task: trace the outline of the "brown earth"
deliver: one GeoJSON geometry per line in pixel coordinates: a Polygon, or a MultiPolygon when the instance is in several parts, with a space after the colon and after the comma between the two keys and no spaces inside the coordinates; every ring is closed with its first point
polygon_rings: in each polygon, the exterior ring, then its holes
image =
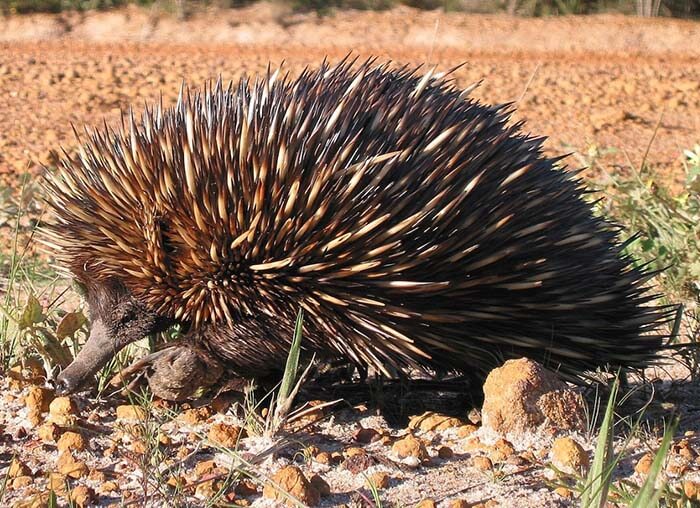
{"type": "Polygon", "coordinates": [[[639,166],[658,123],[658,129],[647,160],[681,178],[680,152],[700,141],[700,24],[673,20],[652,20],[610,16],[531,19],[419,11],[401,7],[389,12],[342,12],[320,19],[314,14],[292,14],[275,5],[260,4],[248,9],[198,13],[185,23],[151,10],[129,9],[117,12],[0,18],[0,107],[5,121],[0,122],[0,175],[6,181],[26,170],[37,172],[39,162],[49,161],[49,151],[63,145],[70,149],[76,143],[70,126],[118,121],[121,109],[133,105],[137,110],[162,94],[166,104],[175,100],[182,79],[196,85],[221,76],[226,80],[265,70],[269,62],[283,65],[292,75],[327,58],[335,62],[352,52],[360,58],[375,56],[400,63],[436,65],[441,72],[464,63],[453,75],[460,87],[484,80],[473,95],[489,103],[517,101],[516,119],[527,119],[526,130],[550,138],[546,146],[552,154],[576,152],[583,156],[568,159],[570,165],[581,166],[596,152],[605,166],[639,166]]]}

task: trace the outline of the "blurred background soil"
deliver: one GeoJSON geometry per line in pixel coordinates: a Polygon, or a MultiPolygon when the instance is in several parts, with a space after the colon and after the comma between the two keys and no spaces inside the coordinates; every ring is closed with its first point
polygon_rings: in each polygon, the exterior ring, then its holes
{"type": "Polygon", "coordinates": [[[691,21],[609,15],[524,18],[498,14],[475,14],[419,10],[404,6],[381,12],[344,10],[321,16],[317,12],[299,13],[284,5],[263,2],[239,9],[202,9],[183,18],[154,9],[133,6],[107,11],[0,16],[0,186],[17,187],[17,177],[27,172],[35,176],[51,160],[50,151],[62,146],[71,151],[77,144],[71,127],[118,122],[121,110],[132,105],[137,110],[162,96],[166,106],[175,100],[182,80],[197,86],[221,76],[226,81],[282,64],[292,75],[327,58],[333,63],[351,53],[361,59],[372,57],[445,71],[462,64],[452,75],[461,88],[483,80],[472,95],[488,103],[516,102],[516,120],[527,120],[525,131],[549,137],[546,150],[556,155],[575,152],[566,162],[576,168],[596,159],[602,168],[617,172],[639,167],[653,138],[647,161],[673,179],[682,179],[681,151],[699,142],[700,122],[700,24],[691,21]]]}

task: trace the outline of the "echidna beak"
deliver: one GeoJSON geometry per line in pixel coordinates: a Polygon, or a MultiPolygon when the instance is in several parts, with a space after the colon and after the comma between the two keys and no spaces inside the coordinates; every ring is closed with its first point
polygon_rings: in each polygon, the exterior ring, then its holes
{"type": "Polygon", "coordinates": [[[61,395],[73,393],[92,380],[93,376],[121,349],[109,332],[101,319],[97,319],[92,322],[90,335],[87,341],[73,362],[60,373],[55,382],[56,392],[61,395]]]}

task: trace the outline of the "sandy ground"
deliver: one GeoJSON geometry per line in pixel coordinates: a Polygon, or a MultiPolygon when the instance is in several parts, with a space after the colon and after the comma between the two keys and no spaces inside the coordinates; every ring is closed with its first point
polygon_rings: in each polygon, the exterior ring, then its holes
{"type": "MultiPolygon", "coordinates": [[[[386,13],[344,12],[320,19],[314,14],[290,14],[272,5],[263,4],[246,10],[198,14],[185,24],[153,11],[130,9],[119,12],[9,18],[0,19],[0,107],[5,121],[0,122],[0,174],[5,180],[26,170],[34,171],[60,143],[70,149],[76,144],[70,126],[118,121],[120,109],[132,105],[137,109],[161,96],[167,104],[175,99],[182,79],[196,86],[221,75],[226,81],[284,62],[291,75],[326,58],[334,62],[351,53],[361,59],[373,56],[413,65],[435,66],[442,71],[463,64],[453,75],[461,87],[484,80],[473,95],[488,103],[515,101],[519,107],[515,118],[527,120],[526,130],[549,137],[547,148],[553,153],[603,154],[601,161],[608,166],[639,166],[658,124],[648,161],[681,178],[680,152],[698,142],[700,101],[700,24],[669,20],[648,20],[613,16],[531,19],[415,11],[404,7],[386,13]]],[[[569,165],[582,166],[583,159],[570,157],[569,165]]]]}

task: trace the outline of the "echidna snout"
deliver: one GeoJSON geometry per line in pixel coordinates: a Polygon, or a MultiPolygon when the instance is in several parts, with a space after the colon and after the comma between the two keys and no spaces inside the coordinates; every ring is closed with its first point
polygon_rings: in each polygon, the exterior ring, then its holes
{"type": "Polygon", "coordinates": [[[159,316],[134,298],[120,282],[111,279],[106,282],[93,282],[86,284],[86,299],[89,307],[90,325],[90,333],[87,341],[72,363],[58,375],[55,384],[58,393],[73,393],[94,379],[94,375],[125,346],[150,334],[166,329],[173,321],[165,317],[159,316]]]}
{"type": "Polygon", "coordinates": [[[521,124],[510,123],[510,106],[486,106],[465,96],[449,78],[368,62],[355,66],[350,61],[306,71],[293,81],[276,73],[198,92],[183,90],[176,106],[147,108],[140,121],[128,114],[121,130],[93,130],[77,155],[66,157],[45,184],[57,220],[47,227],[45,241],[76,278],[93,286],[96,325],[85,350],[62,376],[70,388],[123,345],[174,321],[191,330],[185,340],[232,371],[254,375],[283,367],[297,312],[305,310],[303,347],[322,356],[338,358],[389,376],[420,370],[433,375],[456,372],[484,374],[508,358],[528,356],[573,377],[599,367],[640,368],[657,359],[669,336],[661,329],[674,310],[656,305],[646,285],[650,276],[623,252],[618,229],[593,213],[580,180],[542,152],[542,140],[523,133],[521,124]]]}

